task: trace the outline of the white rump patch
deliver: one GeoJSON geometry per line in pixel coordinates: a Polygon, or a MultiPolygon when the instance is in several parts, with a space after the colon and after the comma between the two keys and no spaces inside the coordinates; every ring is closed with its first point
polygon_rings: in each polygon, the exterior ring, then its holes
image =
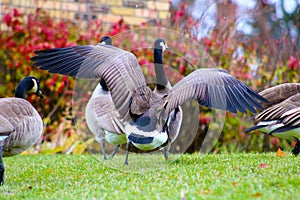
{"type": "Polygon", "coordinates": [[[0,136],[0,141],[1,141],[5,140],[8,136],[0,136]]]}

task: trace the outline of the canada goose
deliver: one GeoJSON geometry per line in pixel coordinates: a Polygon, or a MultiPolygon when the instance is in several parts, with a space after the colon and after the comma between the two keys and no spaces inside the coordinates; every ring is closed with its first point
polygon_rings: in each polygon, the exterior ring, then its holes
{"type": "MultiPolygon", "coordinates": [[[[194,99],[198,100],[199,104],[208,107],[217,109],[228,110],[236,114],[238,110],[245,113],[247,109],[252,112],[256,112],[255,108],[261,109],[263,108],[258,101],[267,102],[266,100],[250,88],[248,86],[229,74],[226,70],[217,68],[203,69],[197,69],[174,85],[165,95],[161,96],[155,93],[148,87],[136,57],[131,53],[110,45],[87,45],[85,46],[77,46],[36,51],[36,55],[30,59],[34,62],[34,66],[40,66],[39,69],[43,70],[47,70],[51,73],[58,73],[71,76],[78,78],[93,79],[103,78],[111,94],[115,107],[118,111],[124,126],[125,133],[128,139],[127,146],[127,151],[131,143],[138,144],[145,150],[165,147],[168,142],[168,125],[172,119],[177,116],[173,114],[182,103],[190,99],[194,99]]],[[[125,164],[128,164],[128,150],[127,152],[125,164]]]]}
{"type": "Polygon", "coordinates": [[[284,84],[278,85],[267,89],[259,93],[259,94],[269,101],[264,105],[265,108],[262,112],[255,116],[255,121],[256,125],[245,130],[246,133],[256,130],[258,130],[266,134],[272,135],[283,139],[292,140],[297,139],[296,147],[291,151],[296,155],[300,153],[300,144],[299,140],[300,136],[300,129],[299,131],[300,123],[299,119],[300,117],[300,83],[286,83],[284,84]]]}
{"type": "MultiPolygon", "coordinates": [[[[165,159],[168,159],[168,155],[171,145],[177,137],[181,126],[182,120],[182,110],[180,106],[179,106],[171,112],[167,124],[165,130],[168,134],[157,134],[153,136],[153,140],[149,133],[145,134],[139,134],[126,132],[126,135],[130,142],[128,145],[131,143],[133,143],[135,147],[143,151],[152,151],[157,149],[161,147],[161,145],[165,143],[164,154],[165,159]]],[[[156,78],[156,86],[153,92],[154,96],[157,96],[157,98],[163,98],[164,95],[168,94],[168,92],[172,87],[165,73],[162,54],[168,47],[164,39],[155,39],[153,52],[154,54],[154,63],[156,78]]],[[[133,122],[138,124],[142,118],[141,118],[133,122]]]]}
{"type": "Polygon", "coordinates": [[[5,169],[2,157],[13,156],[18,154],[22,152],[30,147],[35,144],[42,134],[43,130],[43,122],[39,114],[36,110],[25,98],[25,92],[30,91],[40,96],[40,98],[43,98],[42,94],[40,89],[39,82],[35,77],[29,76],[21,81],[17,86],[15,94],[15,98],[1,98],[0,101],[0,152],[0,185],[4,185],[4,173],[5,169]]]}
{"type": "MultiPolygon", "coordinates": [[[[127,143],[127,138],[119,124],[121,124],[118,111],[115,108],[112,98],[105,82],[102,78],[100,82],[96,87],[89,101],[86,106],[85,113],[86,118],[88,126],[92,132],[96,135],[96,140],[100,143],[102,150],[104,160],[106,160],[105,145],[105,140],[111,144],[116,145],[110,157],[111,159],[115,155],[121,144],[127,143]]],[[[158,83],[154,91],[156,93],[160,95],[164,95],[170,88],[171,86],[165,75],[164,68],[162,61],[162,52],[166,50],[167,46],[166,42],[162,39],[157,39],[154,43],[154,62],[156,74],[156,78],[158,83]]],[[[181,122],[182,115],[181,112],[177,114],[180,123],[174,131],[171,127],[172,132],[169,134],[173,136],[174,134],[177,136],[181,122]]],[[[101,45],[107,44],[112,45],[112,41],[110,37],[104,36],[101,40],[101,45]]],[[[175,137],[171,137],[174,142],[175,137]]],[[[172,124],[169,126],[174,127],[172,124]]]]}
{"type": "MultiPolygon", "coordinates": [[[[115,154],[119,148],[120,144],[123,144],[127,142],[126,136],[119,125],[121,122],[116,123],[116,121],[120,121],[119,114],[115,107],[111,95],[103,78],[101,80],[94,90],[86,106],[85,111],[86,121],[89,128],[95,135],[96,141],[100,143],[104,160],[106,160],[105,145],[105,140],[111,144],[116,145],[110,157],[112,158],[115,154]]],[[[100,45],[112,45],[112,41],[110,37],[105,36],[101,38],[100,45]]]]}

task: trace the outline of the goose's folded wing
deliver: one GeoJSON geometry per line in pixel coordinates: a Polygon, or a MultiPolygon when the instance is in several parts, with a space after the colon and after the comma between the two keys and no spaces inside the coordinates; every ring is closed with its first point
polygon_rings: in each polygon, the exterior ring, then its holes
{"type": "MultiPolygon", "coordinates": [[[[255,116],[255,120],[256,122],[263,121],[277,120],[278,119],[285,113],[293,109],[300,107],[300,93],[285,99],[285,100],[266,109],[262,111],[262,112],[255,116]]],[[[275,93],[274,95],[276,96],[275,93]]]]}
{"type": "Polygon", "coordinates": [[[286,126],[300,126],[300,107],[299,107],[292,109],[286,112],[280,117],[280,121],[286,126]]]}
{"type": "Polygon", "coordinates": [[[169,137],[172,143],[175,139],[176,139],[180,130],[180,129],[182,122],[182,118],[183,116],[181,107],[179,107],[174,110],[173,110],[169,116],[168,121],[168,131],[169,137]]]}
{"type": "Polygon", "coordinates": [[[268,103],[262,103],[265,109],[266,108],[279,103],[283,101],[296,94],[300,93],[300,83],[287,83],[279,85],[263,90],[259,94],[267,100],[268,100],[268,103]]]}
{"type": "Polygon", "coordinates": [[[109,98],[105,98],[97,97],[93,99],[91,103],[94,105],[93,110],[95,112],[96,116],[97,123],[104,129],[115,133],[121,134],[123,133],[122,128],[124,128],[119,126],[120,123],[115,122],[120,119],[120,116],[115,107],[111,99],[109,98]]]}
{"type": "Polygon", "coordinates": [[[10,135],[10,133],[14,131],[14,127],[4,116],[0,115],[0,141],[10,135]]]}
{"type": "Polygon", "coordinates": [[[255,108],[262,109],[261,105],[258,101],[266,102],[266,100],[250,88],[248,86],[231,75],[225,70],[216,68],[212,68],[208,69],[199,69],[193,72],[184,78],[175,85],[169,92],[166,98],[165,110],[165,117],[174,109],[184,102],[189,99],[194,99],[198,100],[199,104],[207,107],[212,108],[224,110],[228,110],[234,113],[238,110],[245,113],[247,109],[252,112],[256,112],[255,108]]]}
{"type": "Polygon", "coordinates": [[[135,56],[131,53],[109,45],[98,45],[94,46],[90,45],[88,46],[76,46],[64,48],[57,48],[53,49],[36,51],[37,56],[30,58],[34,62],[34,66],[40,66],[39,69],[43,70],[47,70],[51,73],[57,73],[72,76],[77,78],[96,79],[103,78],[105,81],[110,91],[116,108],[119,112],[122,119],[128,111],[128,110],[133,92],[138,88],[144,87],[146,86],[145,79],[135,56]]]}

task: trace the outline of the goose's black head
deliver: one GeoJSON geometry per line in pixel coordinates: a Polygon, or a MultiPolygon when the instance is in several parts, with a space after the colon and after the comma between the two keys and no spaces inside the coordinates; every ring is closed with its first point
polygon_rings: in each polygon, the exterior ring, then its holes
{"type": "Polygon", "coordinates": [[[111,45],[112,45],[112,39],[108,36],[103,36],[101,39],[100,44],[111,45]]]}
{"type": "Polygon", "coordinates": [[[155,40],[154,45],[154,50],[158,50],[162,53],[163,52],[167,49],[168,49],[168,48],[167,44],[165,40],[161,38],[159,38],[155,40]]]}
{"type": "MultiPolygon", "coordinates": [[[[103,36],[101,39],[100,45],[112,45],[112,41],[110,37],[108,36],[103,36]]],[[[108,87],[105,81],[103,80],[105,79],[101,79],[100,82],[100,84],[103,90],[108,91],[108,87]]]]}
{"type": "Polygon", "coordinates": [[[43,98],[43,95],[40,89],[39,80],[36,78],[32,76],[27,76],[29,77],[25,77],[18,85],[16,89],[15,97],[21,98],[25,98],[25,92],[28,91],[32,92],[39,96],[41,98],[43,98]]]}

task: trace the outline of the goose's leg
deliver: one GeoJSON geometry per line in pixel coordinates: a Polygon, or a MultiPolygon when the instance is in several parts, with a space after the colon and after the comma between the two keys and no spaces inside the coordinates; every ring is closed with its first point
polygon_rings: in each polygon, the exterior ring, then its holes
{"type": "Polygon", "coordinates": [[[102,152],[104,160],[107,160],[105,149],[105,141],[103,137],[102,136],[99,140],[102,150],[102,152]]]}
{"type": "Polygon", "coordinates": [[[4,176],[5,168],[2,157],[2,147],[0,144],[0,186],[3,185],[4,185],[4,176]]]}
{"type": "Polygon", "coordinates": [[[165,159],[168,160],[169,151],[171,146],[171,143],[169,143],[163,150],[165,159]]]}
{"type": "Polygon", "coordinates": [[[131,143],[132,142],[128,141],[126,147],[126,158],[124,164],[127,165],[128,165],[128,159],[129,151],[131,143]]]}
{"type": "Polygon", "coordinates": [[[118,150],[120,146],[120,144],[116,145],[115,145],[114,149],[109,158],[112,159],[118,150]]]}
{"type": "Polygon", "coordinates": [[[95,138],[95,139],[101,146],[103,156],[104,160],[107,160],[105,149],[105,138],[104,133],[102,129],[100,129],[99,128],[98,133],[95,138]]]}
{"type": "Polygon", "coordinates": [[[300,140],[298,139],[296,144],[292,151],[292,152],[296,157],[300,152],[300,140]]]}

